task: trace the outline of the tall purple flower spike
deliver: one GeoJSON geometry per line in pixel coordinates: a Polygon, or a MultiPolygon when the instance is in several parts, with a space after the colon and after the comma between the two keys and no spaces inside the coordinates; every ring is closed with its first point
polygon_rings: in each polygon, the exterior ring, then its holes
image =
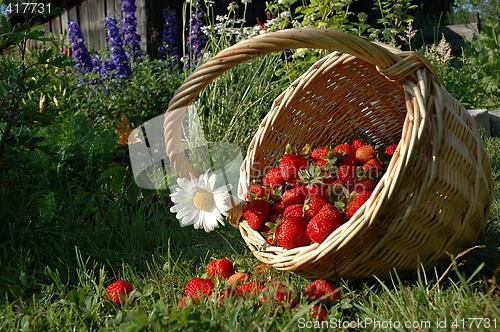
{"type": "Polygon", "coordinates": [[[137,23],[136,12],[137,8],[134,0],[121,0],[121,8],[123,15],[122,24],[124,43],[130,55],[137,57],[141,56],[141,51],[140,46],[141,36],[137,32],[137,23]]]}
{"type": "Polygon", "coordinates": [[[116,19],[111,17],[106,17],[105,22],[107,33],[108,42],[110,51],[110,58],[108,62],[104,64],[103,68],[105,73],[108,74],[110,70],[115,70],[114,74],[118,77],[122,78],[126,78],[130,77],[132,73],[128,60],[128,58],[123,47],[123,43],[120,30],[118,27],[116,19]]]}
{"type": "Polygon", "coordinates": [[[178,22],[177,17],[175,10],[170,8],[166,8],[163,13],[164,21],[163,31],[162,38],[162,44],[159,49],[160,56],[171,56],[174,60],[173,66],[178,65],[178,62],[182,55],[179,46],[179,37],[180,35],[178,22]]]}
{"type": "Polygon", "coordinates": [[[76,67],[79,72],[83,74],[90,73],[93,69],[93,65],[91,57],[85,44],[81,29],[79,25],[76,21],[72,19],[68,21],[69,34],[69,38],[71,42],[71,46],[73,53],[73,57],[76,63],[76,67]]]}
{"type": "Polygon", "coordinates": [[[201,58],[204,45],[204,40],[203,35],[201,29],[203,26],[203,19],[204,17],[202,11],[195,5],[191,13],[189,28],[189,33],[187,39],[187,54],[188,58],[195,59],[197,60],[201,58]]]}

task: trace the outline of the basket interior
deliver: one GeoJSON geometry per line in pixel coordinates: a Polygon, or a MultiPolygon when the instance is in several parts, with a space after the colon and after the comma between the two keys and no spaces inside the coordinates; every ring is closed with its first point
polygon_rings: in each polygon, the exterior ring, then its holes
{"type": "Polygon", "coordinates": [[[283,154],[288,143],[295,147],[300,148],[307,144],[313,148],[325,145],[347,142],[354,137],[360,137],[373,144],[387,144],[399,142],[406,115],[406,107],[403,87],[387,79],[376,70],[375,66],[350,55],[334,52],[320,60],[292,84],[275,100],[270,111],[263,122],[249,149],[254,154],[252,169],[259,172],[252,172],[249,183],[260,176],[265,169],[276,165],[283,154]]]}

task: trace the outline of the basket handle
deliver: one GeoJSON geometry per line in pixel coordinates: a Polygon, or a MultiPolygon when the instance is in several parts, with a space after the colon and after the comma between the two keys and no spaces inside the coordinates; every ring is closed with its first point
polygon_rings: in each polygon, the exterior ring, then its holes
{"type": "Polygon", "coordinates": [[[303,29],[288,29],[269,33],[245,40],[225,49],[197,68],[183,83],[176,91],[169,104],[164,121],[165,139],[167,154],[173,167],[179,176],[188,177],[190,173],[199,176],[189,163],[181,142],[182,132],[182,123],[187,107],[199,94],[206,86],[223,73],[239,64],[273,52],[301,48],[327,49],[349,54],[376,66],[378,70],[390,80],[398,80],[408,76],[416,78],[415,71],[421,68],[427,68],[434,74],[433,68],[426,59],[415,52],[404,52],[380,45],[341,31],[326,29],[305,28],[303,29]]]}

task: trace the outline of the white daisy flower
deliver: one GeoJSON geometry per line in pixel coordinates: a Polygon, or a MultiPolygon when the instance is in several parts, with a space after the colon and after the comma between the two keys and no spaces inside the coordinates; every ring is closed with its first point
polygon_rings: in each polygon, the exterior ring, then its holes
{"type": "Polygon", "coordinates": [[[216,177],[215,173],[209,176],[209,170],[197,178],[192,175],[190,180],[186,178],[178,178],[177,181],[178,186],[175,192],[170,194],[171,199],[174,205],[170,210],[172,213],[176,213],[176,216],[182,226],[194,225],[195,230],[203,228],[206,232],[210,232],[219,227],[219,223],[224,225],[223,216],[227,216],[231,206],[231,196],[229,192],[232,188],[232,184],[228,184],[215,189],[216,177]]]}

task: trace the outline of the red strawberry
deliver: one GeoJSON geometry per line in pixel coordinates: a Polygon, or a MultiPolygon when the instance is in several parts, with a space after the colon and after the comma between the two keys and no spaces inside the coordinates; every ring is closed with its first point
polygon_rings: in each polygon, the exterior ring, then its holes
{"type": "Polygon", "coordinates": [[[189,302],[190,297],[188,297],[184,296],[179,302],[177,307],[180,311],[181,310],[186,306],[190,303],[189,302]]]}
{"type": "Polygon", "coordinates": [[[374,146],[370,145],[367,144],[362,146],[357,149],[356,148],[355,157],[360,163],[365,163],[369,160],[375,158],[376,154],[376,150],[375,150],[374,146]]]}
{"type": "Polygon", "coordinates": [[[124,304],[127,298],[128,294],[129,294],[134,290],[133,285],[125,281],[121,280],[117,280],[111,284],[106,288],[106,292],[109,297],[112,301],[118,305],[120,305],[124,304]]]}
{"type": "Polygon", "coordinates": [[[338,167],[337,172],[337,178],[343,185],[347,186],[354,182],[356,178],[357,174],[357,170],[355,166],[354,166],[343,165],[338,167]]]}
{"type": "Polygon", "coordinates": [[[311,314],[312,318],[313,318],[320,322],[325,320],[327,315],[327,311],[324,306],[320,305],[314,305],[314,306],[311,310],[311,314]]]}
{"type": "Polygon", "coordinates": [[[350,143],[356,150],[363,145],[365,145],[365,144],[361,139],[357,138],[353,138],[350,143]]]}
{"type": "Polygon", "coordinates": [[[369,159],[362,167],[362,169],[365,174],[367,174],[372,177],[378,177],[382,174],[383,170],[383,165],[376,159],[369,159]]]}
{"type": "Polygon", "coordinates": [[[263,263],[261,263],[255,267],[256,272],[260,275],[265,275],[270,273],[271,269],[270,265],[263,263]]]}
{"type": "Polygon", "coordinates": [[[350,200],[347,205],[345,210],[345,214],[348,219],[350,219],[355,213],[370,197],[372,193],[371,191],[366,190],[366,191],[355,193],[357,192],[353,192],[354,196],[350,200]]]}
{"type": "Polygon", "coordinates": [[[398,144],[391,144],[385,147],[387,148],[384,149],[384,153],[389,156],[393,156],[393,154],[394,154],[398,144]]]}
{"type": "Polygon", "coordinates": [[[238,286],[237,289],[238,295],[245,297],[252,294],[255,296],[259,294],[259,293],[262,289],[262,285],[255,281],[251,281],[251,282],[244,283],[238,286]]]}
{"type": "Polygon", "coordinates": [[[278,214],[283,214],[285,208],[281,202],[278,202],[271,206],[271,208],[270,213],[280,215],[278,214]]]}
{"type": "Polygon", "coordinates": [[[292,249],[297,247],[309,245],[310,241],[306,234],[307,224],[303,219],[290,217],[291,218],[284,218],[281,223],[278,227],[276,233],[277,240],[279,245],[280,246],[286,249],[292,249]]]}
{"type": "Polygon", "coordinates": [[[268,244],[273,245],[273,246],[277,244],[276,241],[276,230],[277,226],[276,223],[266,222],[266,223],[261,225],[258,229],[257,231],[262,235],[268,244]]]}
{"type": "Polygon", "coordinates": [[[250,280],[250,275],[244,272],[237,272],[235,273],[229,277],[228,281],[228,285],[230,286],[233,285],[237,285],[242,284],[249,280],[250,280]]]}
{"type": "Polygon", "coordinates": [[[357,166],[358,164],[358,162],[354,156],[350,155],[343,156],[339,163],[339,165],[357,166]]]}
{"type": "Polygon", "coordinates": [[[207,264],[206,269],[207,274],[214,277],[221,277],[225,279],[227,279],[234,274],[234,269],[233,264],[229,259],[225,258],[219,258],[221,259],[213,260],[207,264]]]}
{"type": "Polygon", "coordinates": [[[378,183],[376,180],[368,178],[364,178],[366,179],[361,179],[355,182],[353,189],[354,191],[359,192],[365,191],[367,190],[371,192],[374,190],[378,183]]]}
{"type": "Polygon", "coordinates": [[[214,288],[214,284],[212,280],[196,277],[187,282],[184,291],[184,295],[192,298],[197,301],[202,297],[210,296],[214,288]]]}
{"type": "Polygon", "coordinates": [[[281,282],[272,282],[271,285],[264,287],[262,291],[266,295],[262,295],[261,302],[272,301],[277,302],[282,305],[289,305],[292,309],[296,305],[296,301],[295,301],[293,292],[289,289],[287,285],[281,282]]]}
{"type": "Polygon", "coordinates": [[[308,199],[307,199],[305,204],[304,206],[305,214],[308,219],[312,219],[320,210],[327,202],[322,196],[313,196],[308,199]]]}
{"type": "Polygon", "coordinates": [[[337,288],[327,281],[322,279],[317,279],[306,287],[303,292],[304,296],[310,301],[314,301],[320,299],[327,304],[331,304],[332,302],[340,299],[340,294],[337,289],[337,288]]]}
{"type": "Polygon", "coordinates": [[[264,222],[268,215],[270,210],[269,204],[263,200],[257,200],[250,202],[244,207],[243,212],[244,217],[247,221],[249,225],[253,230],[257,230],[264,222]]]}
{"type": "Polygon", "coordinates": [[[270,169],[264,176],[261,181],[261,184],[268,187],[273,188],[281,187],[285,185],[285,181],[281,175],[281,171],[279,167],[275,167],[275,168],[270,169]]]}
{"type": "Polygon", "coordinates": [[[279,163],[279,167],[281,171],[282,178],[288,183],[292,183],[296,182],[299,178],[299,171],[303,170],[308,168],[308,160],[302,155],[291,153],[285,154],[282,158],[279,163]]]}
{"type": "Polygon", "coordinates": [[[305,218],[304,207],[304,205],[302,204],[294,204],[286,207],[283,213],[283,218],[293,217],[298,218],[305,218]]]}
{"type": "Polygon", "coordinates": [[[246,196],[247,200],[251,201],[256,199],[260,199],[267,195],[268,193],[265,187],[264,187],[257,185],[251,185],[248,189],[247,194],[246,196]]]}
{"type": "Polygon", "coordinates": [[[282,204],[285,208],[290,205],[297,204],[303,204],[306,197],[305,189],[299,186],[286,190],[282,195],[282,204]]]}
{"type": "Polygon", "coordinates": [[[335,156],[333,156],[331,148],[326,146],[322,146],[312,151],[310,156],[312,160],[316,163],[317,166],[321,168],[328,164],[328,161],[332,159],[335,156]]]}
{"type": "Polygon", "coordinates": [[[342,225],[346,220],[344,216],[331,204],[325,204],[321,209],[309,222],[307,225],[306,232],[308,238],[312,241],[318,243],[322,243],[325,239],[329,235],[336,229],[342,225]]]}
{"type": "Polygon", "coordinates": [[[337,156],[344,156],[349,155],[354,156],[355,154],[355,149],[351,146],[348,144],[338,144],[338,145],[334,147],[333,153],[337,156]]]}

